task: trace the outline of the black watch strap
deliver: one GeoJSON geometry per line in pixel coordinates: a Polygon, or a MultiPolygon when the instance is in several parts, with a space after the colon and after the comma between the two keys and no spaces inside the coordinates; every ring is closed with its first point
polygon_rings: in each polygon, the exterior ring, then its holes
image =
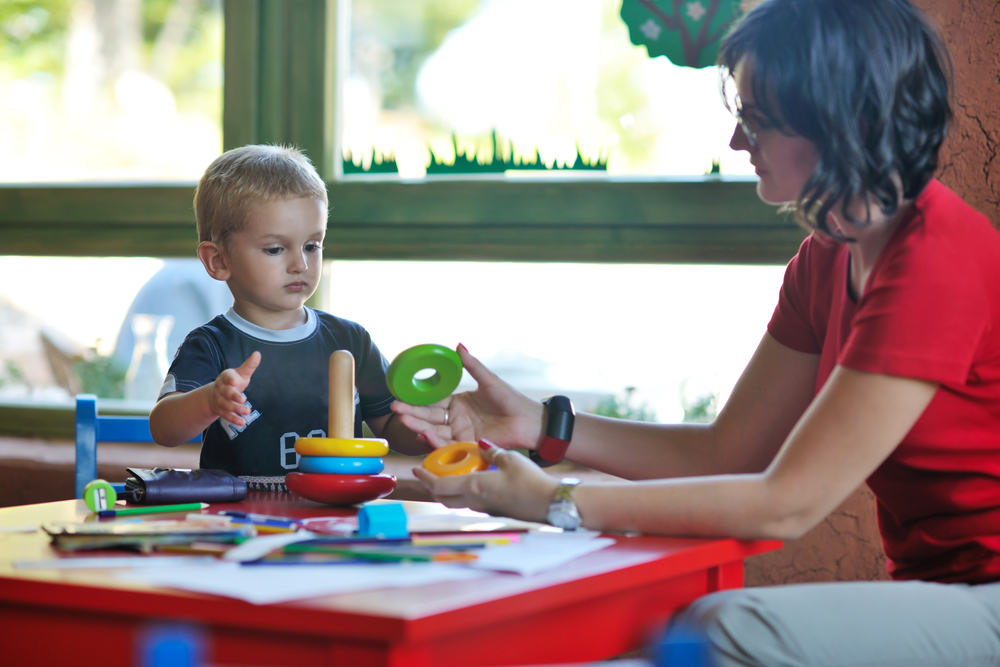
{"type": "Polygon", "coordinates": [[[575,418],[575,411],[571,401],[568,397],[559,395],[550,397],[541,402],[546,406],[548,416],[545,435],[537,450],[529,452],[529,458],[538,465],[542,467],[547,467],[562,461],[571,440],[575,418]]]}

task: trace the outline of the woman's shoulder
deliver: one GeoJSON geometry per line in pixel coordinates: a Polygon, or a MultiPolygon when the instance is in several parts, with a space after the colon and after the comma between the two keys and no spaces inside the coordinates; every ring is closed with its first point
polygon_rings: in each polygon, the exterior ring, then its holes
{"type": "Polygon", "coordinates": [[[1000,306],[1000,233],[985,216],[967,204],[954,191],[933,178],[914,201],[910,211],[880,260],[879,279],[894,280],[904,276],[913,284],[922,286],[947,285],[950,293],[957,289],[966,294],[979,293],[993,303],[1000,306]]]}
{"type": "Polygon", "coordinates": [[[786,277],[809,274],[820,272],[820,275],[828,275],[836,265],[838,261],[842,261],[842,255],[847,252],[845,244],[818,231],[814,231],[805,238],[801,244],[798,251],[790,262],[786,277]]]}
{"type": "Polygon", "coordinates": [[[1000,245],[1000,235],[987,216],[977,210],[967,203],[954,191],[936,179],[931,179],[915,200],[913,206],[915,215],[926,228],[929,233],[944,234],[960,239],[970,236],[980,243],[984,238],[987,243],[1000,245]]]}

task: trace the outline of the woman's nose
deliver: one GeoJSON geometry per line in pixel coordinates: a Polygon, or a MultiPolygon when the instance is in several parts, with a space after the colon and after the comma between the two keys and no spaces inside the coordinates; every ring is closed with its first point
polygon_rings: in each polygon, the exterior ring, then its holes
{"type": "Polygon", "coordinates": [[[749,151],[752,147],[747,137],[742,128],[740,123],[736,123],[729,145],[732,150],[737,151],[742,150],[749,151]]]}

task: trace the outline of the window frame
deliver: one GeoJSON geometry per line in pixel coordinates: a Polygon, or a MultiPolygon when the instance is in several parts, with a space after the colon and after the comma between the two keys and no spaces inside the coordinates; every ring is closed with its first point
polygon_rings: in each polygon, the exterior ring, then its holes
{"type": "MultiPolygon", "coordinates": [[[[225,55],[223,148],[251,143],[288,143],[304,148],[328,183],[330,198],[328,258],[335,259],[774,264],[788,262],[806,233],[789,218],[757,199],[753,180],[712,176],[685,178],[629,178],[591,176],[527,179],[498,176],[436,177],[407,181],[385,176],[341,176],[337,82],[345,68],[344,46],[349,24],[348,0],[226,0],[224,4],[225,55]]],[[[0,184],[0,254],[39,256],[112,256],[193,257],[197,242],[192,204],[195,183],[88,183],[0,184]]]]}

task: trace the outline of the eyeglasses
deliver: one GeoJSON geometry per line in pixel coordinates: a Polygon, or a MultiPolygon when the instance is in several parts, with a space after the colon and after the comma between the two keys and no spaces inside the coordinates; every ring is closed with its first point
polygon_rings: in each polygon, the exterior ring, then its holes
{"type": "Polygon", "coordinates": [[[726,105],[734,117],[752,148],[758,146],[758,132],[764,129],[768,129],[769,125],[763,124],[757,122],[758,127],[757,131],[753,128],[744,116],[742,101],[734,86],[731,88],[724,84],[723,87],[723,94],[726,100],[726,105]]]}
{"type": "Polygon", "coordinates": [[[742,110],[739,105],[738,100],[733,108],[732,113],[738,124],[745,135],[751,147],[757,147],[757,132],[753,130],[742,114],[742,110]]]}

